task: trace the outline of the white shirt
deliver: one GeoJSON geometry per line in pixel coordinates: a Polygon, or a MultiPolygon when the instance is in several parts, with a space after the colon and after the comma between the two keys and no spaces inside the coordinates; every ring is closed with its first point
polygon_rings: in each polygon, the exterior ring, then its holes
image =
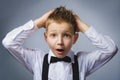
{"type": "MultiPolygon", "coordinates": [[[[31,35],[38,30],[37,26],[34,24],[32,20],[30,21],[24,25],[17,28],[8,33],[5,38],[4,38],[2,42],[5,48],[7,48],[10,53],[25,66],[28,70],[32,72],[34,76],[34,80],[42,80],[42,73],[43,59],[45,54],[42,50],[34,49],[29,49],[22,46],[23,43],[25,39],[26,39],[31,35]]],[[[99,49],[91,52],[80,52],[76,53],[78,54],[79,72],[79,79],[81,80],[85,80],[87,76],[98,69],[111,59],[115,54],[117,52],[117,48],[115,44],[112,39],[107,36],[102,35],[96,31],[93,27],[90,27],[89,30],[88,30],[84,33],[86,36],[91,42],[94,45],[99,49]]],[[[51,80],[72,80],[73,75],[71,63],[74,63],[74,57],[73,59],[74,53],[71,49],[71,51],[69,51],[68,55],[72,60],[72,62],[70,63],[63,62],[51,63],[50,65],[50,60],[51,56],[55,56],[51,50],[49,52],[48,58],[49,68],[48,79],[51,80]]]]}

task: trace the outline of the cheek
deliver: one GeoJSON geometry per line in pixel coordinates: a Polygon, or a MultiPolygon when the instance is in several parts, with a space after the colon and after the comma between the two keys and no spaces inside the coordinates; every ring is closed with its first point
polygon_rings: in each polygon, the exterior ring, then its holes
{"type": "Polygon", "coordinates": [[[54,47],[54,42],[56,42],[51,39],[47,38],[46,40],[48,45],[49,45],[50,48],[54,47]]]}
{"type": "Polygon", "coordinates": [[[71,38],[70,40],[66,40],[64,44],[69,48],[71,48],[73,44],[73,40],[71,38]]]}

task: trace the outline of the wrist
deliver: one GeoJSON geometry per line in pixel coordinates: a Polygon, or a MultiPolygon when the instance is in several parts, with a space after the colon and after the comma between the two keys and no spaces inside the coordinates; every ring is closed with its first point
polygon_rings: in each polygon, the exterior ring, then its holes
{"type": "Polygon", "coordinates": [[[82,24],[81,27],[80,31],[83,33],[85,33],[89,28],[90,27],[86,24],[82,24]]]}
{"type": "Polygon", "coordinates": [[[89,28],[89,25],[80,20],[78,23],[78,26],[79,32],[85,33],[89,28]]]}
{"type": "Polygon", "coordinates": [[[34,19],[34,24],[39,28],[43,27],[41,19],[36,19],[35,21],[34,19]]]}

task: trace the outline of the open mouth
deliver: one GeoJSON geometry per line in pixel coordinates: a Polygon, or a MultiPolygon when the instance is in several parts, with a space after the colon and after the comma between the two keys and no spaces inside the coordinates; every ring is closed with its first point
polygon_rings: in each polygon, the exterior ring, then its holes
{"type": "Polygon", "coordinates": [[[56,49],[57,51],[62,52],[65,50],[63,49],[56,49]]]}
{"type": "Polygon", "coordinates": [[[62,54],[64,51],[64,49],[56,49],[56,51],[60,54],[62,54]]]}

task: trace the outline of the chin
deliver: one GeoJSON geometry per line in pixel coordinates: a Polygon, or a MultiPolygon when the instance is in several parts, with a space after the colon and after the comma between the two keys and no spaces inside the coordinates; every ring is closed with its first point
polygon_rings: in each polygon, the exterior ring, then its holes
{"type": "Polygon", "coordinates": [[[57,55],[55,56],[59,58],[63,58],[67,55],[57,55]]]}

